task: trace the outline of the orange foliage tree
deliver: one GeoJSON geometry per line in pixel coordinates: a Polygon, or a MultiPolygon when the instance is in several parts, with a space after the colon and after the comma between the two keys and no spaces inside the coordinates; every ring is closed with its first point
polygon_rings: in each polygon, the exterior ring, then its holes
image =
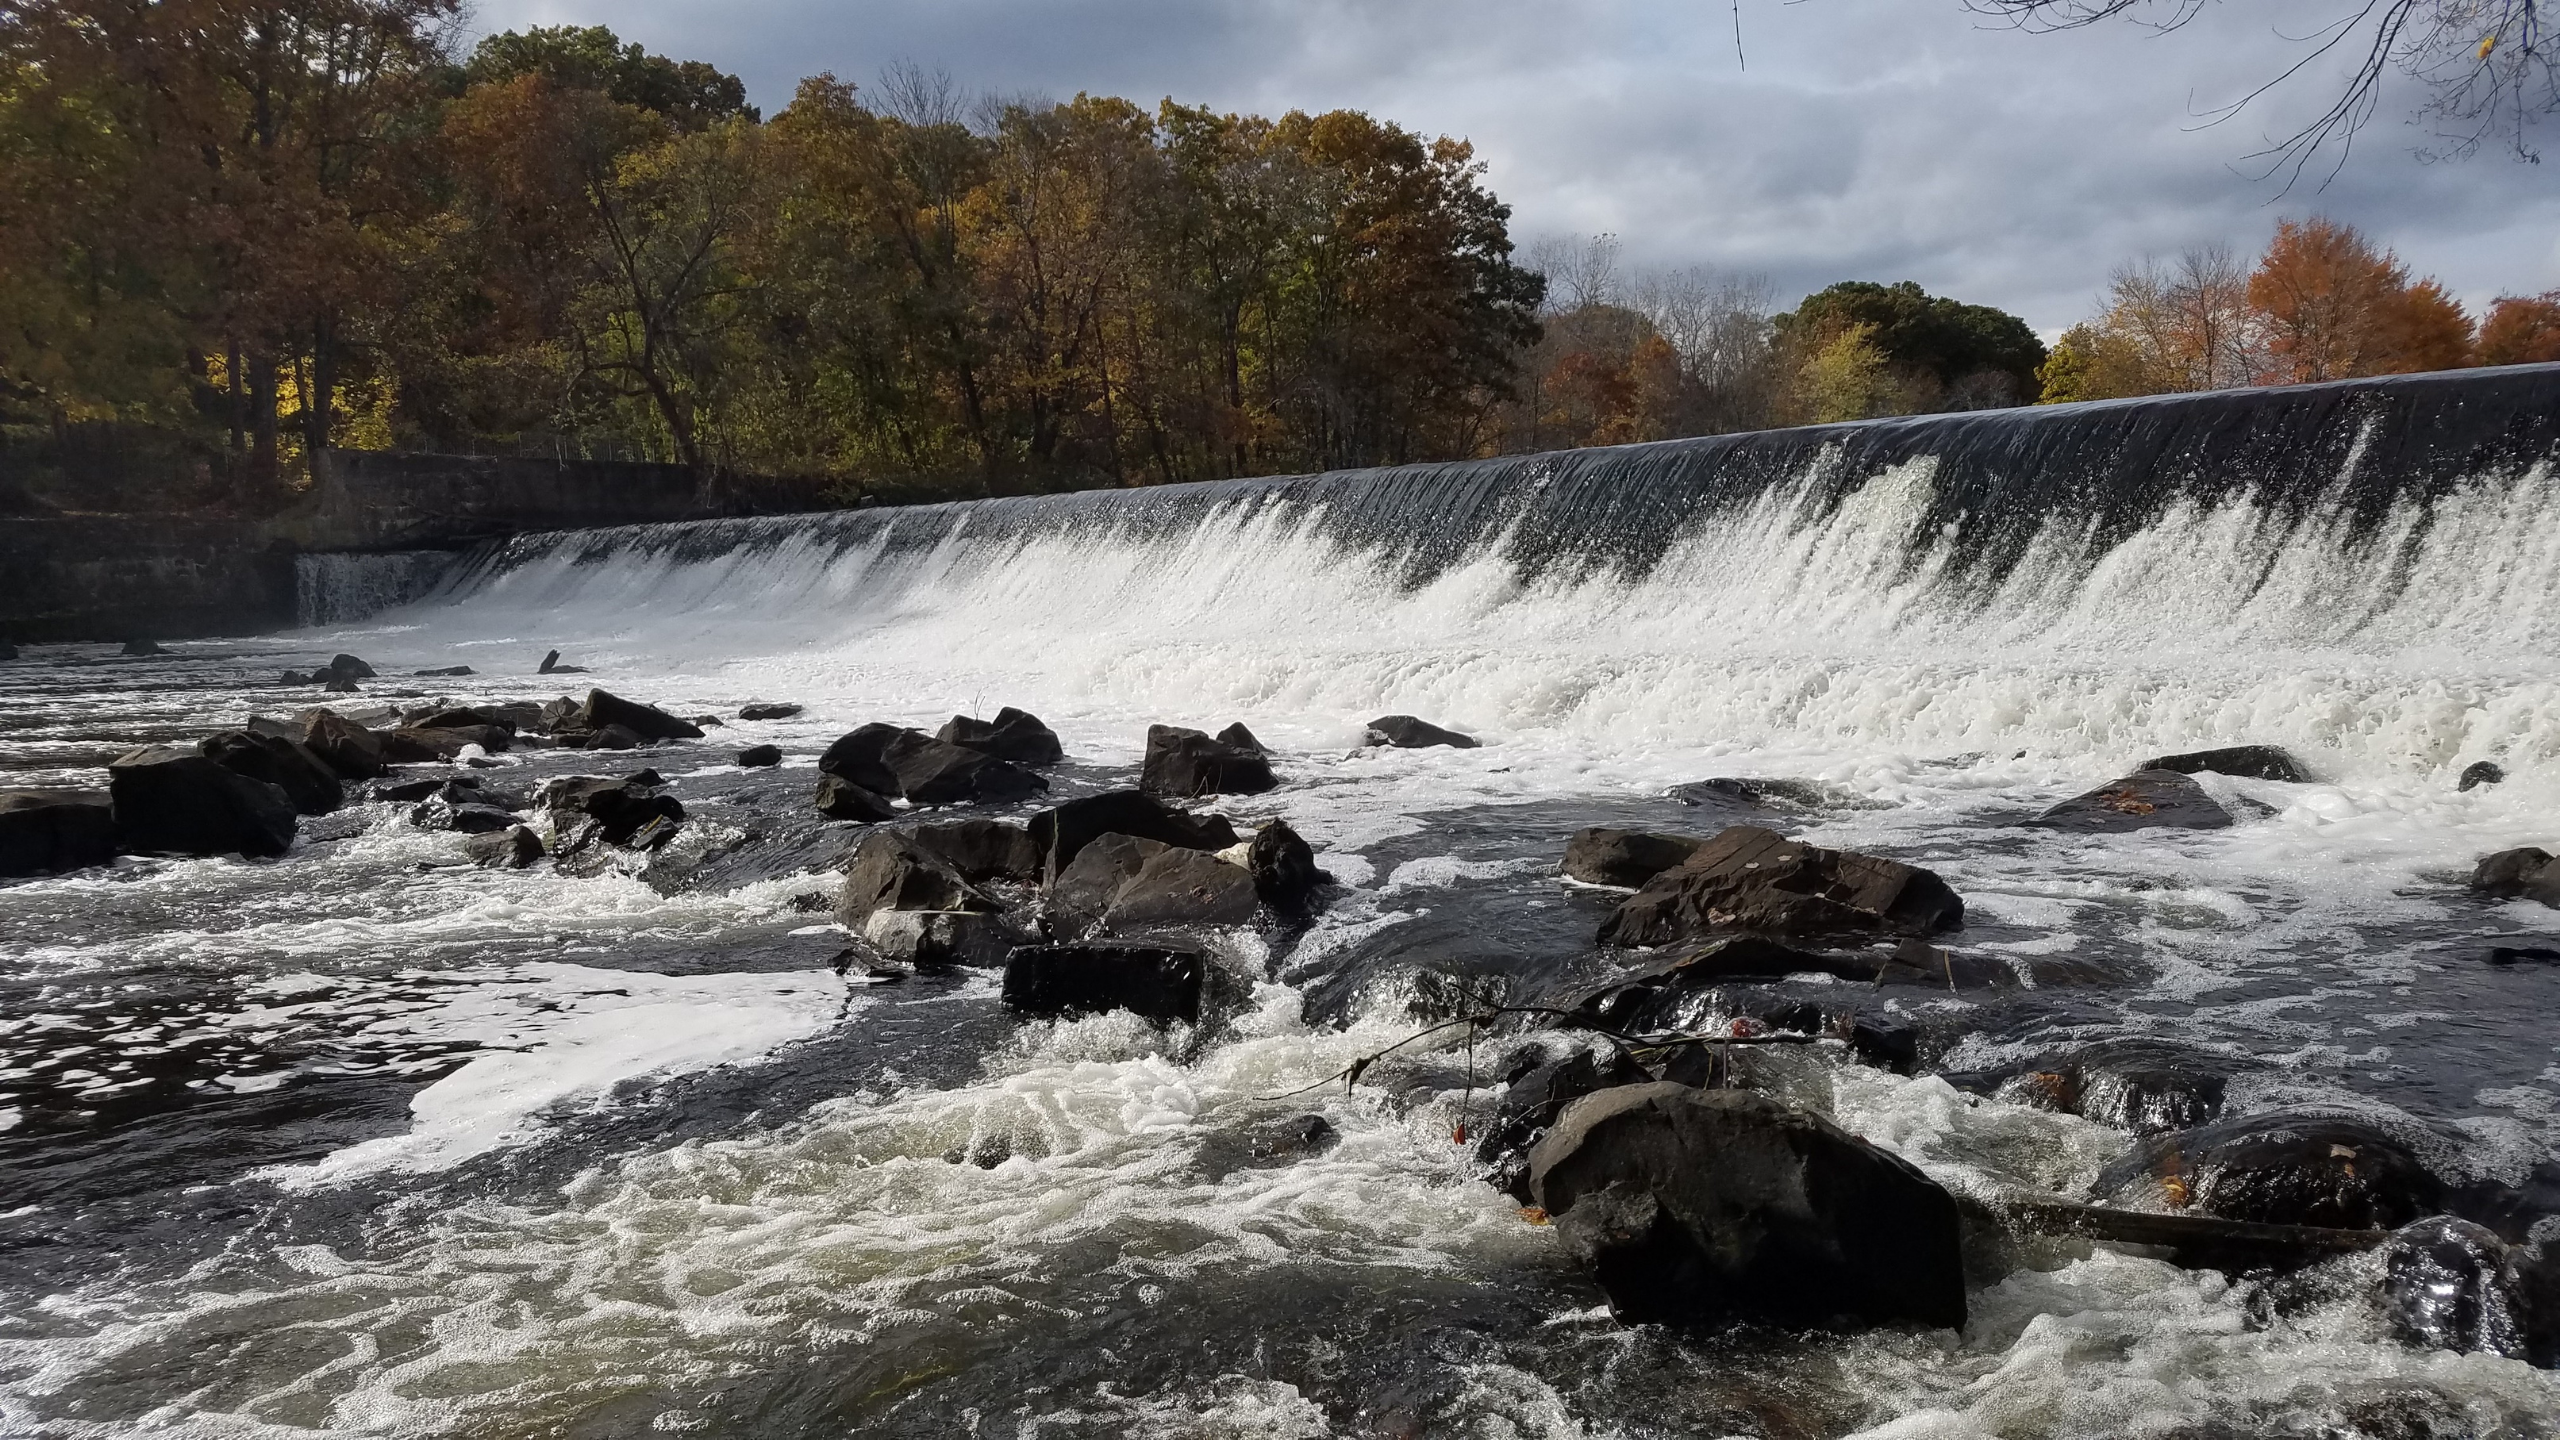
{"type": "Polygon", "coordinates": [[[2479,363],[2497,365],[2560,361],[2560,289],[2533,296],[2501,296],[2494,302],[2479,332],[2479,363]]]}
{"type": "Polygon", "coordinates": [[[2378,250],[2354,227],[2316,217],[2305,222],[2283,221],[2248,283],[2248,299],[2265,324],[2271,383],[2296,383],[2457,367],[2471,363],[2472,324],[2461,308],[2432,278],[2411,284],[2406,267],[2388,250],[2378,250]]]}

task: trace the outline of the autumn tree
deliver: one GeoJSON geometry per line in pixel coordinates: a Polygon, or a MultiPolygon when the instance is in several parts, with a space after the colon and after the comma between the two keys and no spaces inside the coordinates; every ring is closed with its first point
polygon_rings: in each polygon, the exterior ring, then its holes
{"type": "Polygon", "coordinates": [[[2481,364],[2501,365],[2560,361],[2560,289],[2529,297],[2501,296],[2494,302],[2479,331],[2478,357],[2481,364]]]}
{"type": "Polygon", "coordinates": [[[2406,268],[2390,252],[2376,249],[2355,228],[2319,218],[2304,222],[2280,221],[2275,238],[2249,278],[2248,297],[2264,322],[2270,360],[2267,378],[2277,383],[2294,383],[2457,367],[2469,362],[2473,330],[2461,309],[2432,278],[2411,284],[2406,268]]]}

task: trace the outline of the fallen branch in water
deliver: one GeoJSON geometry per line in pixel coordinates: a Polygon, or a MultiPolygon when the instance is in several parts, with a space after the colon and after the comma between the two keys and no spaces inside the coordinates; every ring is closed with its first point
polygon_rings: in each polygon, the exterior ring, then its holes
{"type": "Polygon", "coordinates": [[[2167,1248],[2178,1264],[2235,1271],[2303,1265],[2331,1256],[2369,1250],[2388,1240],[2388,1232],[2231,1220],[2218,1217],[2124,1210],[2043,1196],[2010,1195],[1991,1201],[1958,1195],[1958,1208],[1970,1219],[2002,1230],[2167,1248]]]}

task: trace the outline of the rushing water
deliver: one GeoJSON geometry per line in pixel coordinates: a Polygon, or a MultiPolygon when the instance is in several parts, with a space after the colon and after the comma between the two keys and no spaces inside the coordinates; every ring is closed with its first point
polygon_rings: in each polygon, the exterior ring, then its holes
{"type": "MultiPolygon", "coordinates": [[[[64,645],[0,668],[0,756],[17,782],[82,779],[119,748],[309,704],[272,672],[351,649],[384,671],[365,697],[548,698],[533,662],[556,645],[608,687],[691,714],[786,698],[809,710],[649,754],[697,816],[673,857],[607,875],[479,871],[382,804],[316,819],[285,861],[151,860],[0,888],[0,1430],[43,1435],[1934,1436],[2543,1435],[2560,1425],[2560,1380],[2515,1361],[2408,1349],[2386,1338],[2369,1257],[2337,1262],[2275,1306],[2260,1282],[2059,1241],[1984,1259],[1962,1334],[1629,1331],[1449,1137],[1487,1107],[1463,1047],[1425,1051],[1349,1093],[1319,1081],[1410,1032],[1414,969],[1537,979],[1580,963],[1609,900],[1554,876],[1564,837],[1581,824],[1716,825],[1660,792],[1709,774],[1818,780],[1832,803],[1762,821],[1937,868],[1967,899],[1967,950],[2086,960],[2110,981],[1995,998],[1882,992],[1861,1002],[1927,1022],[1946,1071],[1985,1067],[2071,1037],[2158,1034],[2250,1059],[2230,1108],[2349,1110],[2395,1129],[2449,1176],[2513,1181],[2560,1152],[2560,966],[2482,962],[2501,936],[2560,936],[2560,913],[2472,900],[2460,882],[2479,853],[2560,838],[2560,482],[2549,443],[2560,383],[2549,370],[2489,376],[2456,393],[2411,385],[1902,425],[1288,481],[536,537],[427,573],[402,560],[311,571],[337,605],[372,583],[438,589],[381,614],[137,661],[64,645]],[[1229,938],[1239,999],[1195,1032],[1112,1018],[1016,1025],[980,973],[851,988],[832,973],[821,866],[846,840],[802,811],[816,752],[863,720],[924,724],[1009,703],[1039,712],[1067,741],[1060,795],[1128,781],[1147,722],[1247,723],[1282,756],[1283,788],[1224,808],[1291,818],[1346,890],[1305,936],[1229,938]],[[2244,819],[2227,831],[2069,837],[2017,822],[2149,754],[2241,741],[2286,745],[2319,774],[2309,786],[2203,777],[2244,819]],[[1411,712],[1482,735],[1475,751],[1361,750],[1363,720],[1411,712]],[[1252,1154],[1250,1127],[1313,1110],[1342,1134],[1335,1149],[1277,1163],[1252,1154]],[[739,772],[729,751],[768,739],[791,757],[782,772],[739,772]],[[2452,777],[2487,757],[2511,779],[2459,794],[2452,777]],[[742,836],[743,868],[683,863],[742,836]]],[[[1827,1058],[1797,1063],[1784,1088],[1959,1188],[2078,1189],[2129,1142],[2101,1126],[1827,1058]]],[[[534,751],[491,773],[514,784],[591,758],[534,751]]]]}

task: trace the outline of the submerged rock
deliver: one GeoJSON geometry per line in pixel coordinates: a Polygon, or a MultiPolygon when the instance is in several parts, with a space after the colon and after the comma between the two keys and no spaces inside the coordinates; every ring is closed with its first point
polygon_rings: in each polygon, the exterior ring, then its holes
{"type": "Polygon", "coordinates": [[[2098,1041],[2039,1063],[1999,1086],[2001,1098],[2073,1114],[2145,1137],[2201,1127],[2220,1118],[2229,1079],[2241,1061],[2146,1036],[2098,1041]]]}
{"type": "Polygon", "coordinates": [[[2470,765],[2461,772],[2458,781],[2458,791],[2467,792],[2481,786],[2503,783],[2507,776],[2502,767],[2488,760],[2481,760],[2470,765]]]}
{"type": "Polygon", "coordinates": [[[579,716],[580,726],[591,731],[601,731],[610,726],[618,726],[646,740],[699,739],[705,734],[699,726],[654,706],[625,699],[598,688],[589,691],[579,716]]]}
{"type": "Polygon", "coordinates": [[[411,824],[419,829],[442,830],[473,835],[483,835],[519,828],[518,816],[509,809],[481,800],[476,791],[448,786],[445,793],[430,798],[414,807],[408,817],[411,824]]]}
{"type": "Polygon", "coordinates": [[[165,656],[171,653],[155,642],[143,639],[130,639],[122,644],[119,652],[122,656],[135,657],[165,656]]]}
{"type": "Polygon", "coordinates": [[[273,784],[243,776],[193,751],[172,745],[137,748],[109,764],[109,792],[120,850],[202,856],[235,853],[254,858],[279,856],[289,851],[299,823],[288,794],[273,784]]]}
{"type": "MultiPolygon", "coordinates": [[[[2530,1358],[2535,1318],[2533,1251],[2509,1245],[2487,1227],[2450,1216],[2432,1216],[2396,1230],[2384,1248],[2385,1308],[2394,1336],[2406,1343],[2462,1353],[2483,1353],[2518,1359],[2530,1358]]],[[[2560,1313],[2543,1319],[2543,1328],[2560,1329],[2560,1313]]]]}
{"type": "Polygon", "coordinates": [[[1060,913],[1109,932],[1128,933],[1156,927],[1231,926],[1251,922],[1260,902],[1251,872],[1207,852],[1124,835],[1104,835],[1086,846],[1051,887],[1051,900],[1060,913]]]}
{"type": "Polygon", "coordinates": [[[1592,826],[1575,833],[1568,842],[1562,866],[1565,876],[1585,883],[1628,888],[1641,887],[1657,875],[1687,862],[1707,841],[1705,837],[1653,833],[1592,826]]]}
{"type": "Polygon", "coordinates": [[[790,718],[803,713],[805,707],[796,703],[751,703],[741,708],[738,717],[741,721],[758,721],[790,718]]]}
{"type": "Polygon", "coordinates": [[[1043,1018],[1086,1015],[1122,1009],[1153,1020],[1197,1022],[1207,964],[1197,951],[1154,945],[1123,943],[1025,945],[1014,950],[1006,962],[1002,991],[1003,1004],[1019,1012],[1043,1018]]]}
{"type": "Polygon", "coordinates": [[[1819,782],[1806,780],[1717,777],[1673,785],[1664,791],[1665,796],[1690,806],[1747,806],[1757,808],[1812,809],[1842,802],[1843,794],[1819,782]]]}
{"type": "Polygon", "coordinates": [[[19,788],[0,790],[0,878],[63,872],[112,862],[116,852],[116,825],[108,793],[88,790],[19,788]]]}
{"type": "Polygon", "coordinates": [[[1104,834],[1119,834],[1188,848],[1215,851],[1231,848],[1241,840],[1231,823],[1217,815],[1196,815],[1165,804],[1137,790],[1107,792],[1070,801],[1030,816],[1026,830],[1041,856],[1041,879],[1054,883],[1086,845],[1104,834]]]}
{"type": "Polygon", "coordinates": [[[1005,803],[1047,791],[1047,781],[1037,774],[989,754],[907,730],[892,738],[879,757],[896,776],[899,794],[915,805],[945,805],[967,803],[1005,803]]]}
{"type": "Polygon", "coordinates": [[[1953,1198],[1909,1163],[1811,1114],[1755,1093],[1658,1082],[1604,1089],[1570,1103],[1530,1153],[1530,1198],[1559,1221],[1560,1239],[1591,1268],[1615,1315],[1629,1323],[1697,1324],[1747,1318],[1798,1326],[1911,1323],[1961,1328],[1966,1316],[1958,1211],[1953,1198]]]}
{"type": "Polygon", "coordinates": [[[1656,875],[1602,925],[1597,939],[1607,945],[1648,946],[1742,930],[1770,935],[1929,935],[1963,925],[1963,901],[1933,872],[1886,859],[1804,845],[1757,826],[1733,826],[1702,845],[1681,865],[1656,875]]]}
{"type": "Polygon", "coordinates": [[[1277,782],[1265,753],[1222,742],[1201,731],[1166,725],[1151,725],[1148,731],[1140,784],[1143,792],[1187,798],[1215,794],[1253,794],[1275,789],[1277,782]]]}
{"type": "Polygon", "coordinates": [[[865,834],[849,858],[836,907],[837,919],[850,930],[860,932],[878,910],[997,912],[1001,907],[939,856],[917,843],[911,835],[895,831],[875,831],[865,834]]]}
{"type": "Polygon", "coordinates": [[[1427,748],[1431,747],[1478,748],[1479,742],[1471,736],[1443,728],[1409,715],[1391,715],[1374,718],[1366,727],[1365,740],[1368,745],[1398,748],[1427,748]]]}
{"type": "Polygon", "coordinates": [[[2026,823],[2038,827],[2093,833],[2121,833],[2156,827],[2199,829],[2226,828],[2233,823],[2232,815],[2183,773],[2153,769],[2144,770],[2053,806],[2026,823]]]}
{"type": "Polygon", "coordinates": [[[2310,776],[2293,756],[2278,747],[2246,745],[2159,757],[2143,762],[2136,770],[2191,774],[2208,771],[2236,777],[2295,783],[2309,783],[2310,776]]]}
{"type": "Polygon", "coordinates": [[[736,755],[736,764],[742,768],[768,768],[780,765],[783,755],[779,746],[768,744],[747,747],[736,755]]]}
{"type": "Polygon", "coordinates": [[[830,819],[868,824],[894,819],[898,813],[887,798],[838,775],[822,774],[816,784],[813,801],[818,812],[830,819]]]}
{"type": "Polygon", "coordinates": [[[300,741],[244,729],[219,732],[199,743],[199,751],[208,758],[238,774],[274,785],[285,792],[300,815],[331,813],[343,803],[343,785],[336,770],[300,741]]]}
{"type": "Polygon", "coordinates": [[[412,675],[422,678],[450,678],[468,676],[476,673],[470,665],[455,665],[446,667],[415,670],[412,675]]]}
{"type": "Polygon", "coordinates": [[[1016,765],[1046,765],[1060,763],[1064,752],[1056,734],[1034,715],[1010,706],[1000,709],[992,721],[954,715],[934,737],[941,742],[973,750],[1016,765]]]}
{"type": "Polygon", "coordinates": [[[2392,1229],[2444,1209],[2447,1188],[2403,1143],[2363,1122],[2343,1117],[2275,1113],[2228,1121],[2154,1137],[2103,1171],[2093,1189],[2094,1197],[2139,1208],[2194,1211],[2233,1220],[2346,1229],[2392,1229]]]}

